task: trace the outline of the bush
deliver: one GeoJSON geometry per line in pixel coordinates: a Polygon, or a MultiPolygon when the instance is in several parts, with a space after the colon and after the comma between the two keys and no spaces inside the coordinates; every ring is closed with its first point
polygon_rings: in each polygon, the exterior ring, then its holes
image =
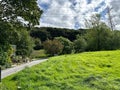
{"type": "Polygon", "coordinates": [[[46,53],[51,55],[52,56],[56,54],[60,54],[61,53],[63,49],[63,44],[62,46],[61,42],[58,42],[60,41],[53,39],[55,40],[48,40],[43,43],[43,47],[44,47],[46,53]]]}
{"type": "Polygon", "coordinates": [[[34,50],[38,50],[42,49],[42,44],[40,39],[39,38],[35,38],[34,40],[35,46],[34,45],[34,50]]]}
{"type": "Polygon", "coordinates": [[[88,45],[87,46],[87,51],[95,51],[106,50],[110,50],[112,46],[110,45],[112,38],[112,31],[109,30],[106,26],[102,25],[100,25],[100,26],[87,31],[88,32],[84,35],[88,45]]]}
{"type": "Polygon", "coordinates": [[[79,36],[74,42],[74,45],[75,53],[77,53],[85,51],[87,44],[86,40],[82,37],[79,36]]]}
{"type": "Polygon", "coordinates": [[[63,50],[62,50],[61,54],[68,54],[72,53],[73,49],[73,44],[69,39],[62,37],[56,37],[55,39],[61,42],[63,46],[63,50]]]}
{"type": "Polygon", "coordinates": [[[20,37],[19,40],[14,44],[17,45],[17,49],[16,54],[18,55],[22,55],[20,56],[24,57],[28,56],[26,57],[30,56],[31,52],[32,52],[34,43],[32,38],[30,36],[28,32],[24,30],[22,30],[18,33],[20,33],[20,37]]]}
{"type": "Polygon", "coordinates": [[[5,67],[6,68],[11,67],[11,62],[12,62],[11,60],[11,56],[13,52],[12,47],[8,47],[10,48],[6,51],[5,51],[1,49],[0,50],[0,65],[5,67]]]}
{"type": "Polygon", "coordinates": [[[119,49],[120,49],[120,31],[114,30],[116,31],[113,31],[112,40],[111,38],[111,43],[110,46],[111,44],[111,49],[116,49],[114,50],[119,49]]]}

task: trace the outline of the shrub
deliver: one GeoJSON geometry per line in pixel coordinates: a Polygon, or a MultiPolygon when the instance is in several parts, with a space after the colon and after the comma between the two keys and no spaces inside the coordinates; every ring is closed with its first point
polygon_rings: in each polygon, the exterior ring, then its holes
{"type": "Polygon", "coordinates": [[[35,47],[34,45],[34,50],[40,50],[42,48],[42,44],[40,39],[39,38],[35,38],[34,41],[35,47]]]}
{"type": "Polygon", "coordinates": [[[1,65],[7,68],[10,67],[11,67],[11,56],[13,52],[12,47],[9,46],[9,49],[6,51],[5,51],[1,49],[0,50],[0,65],[1,65]]]}
{"type": "Polygon", "coordinates": [[[21,55],[23,58],[27,56],[27,57],[30,56],[31,53],[33,49],[33,43],[34,45],[33,41],[34,40],[30,37],[28,32],[24,30],[22,30],[18,33],[20,33],[20,37],[18,41],[16,42],[17,48],[16,54],[19,55],[21,55]]]}
{"type": "Polygon", "coordinates": [[[93,51],[106,50],[110,50],[112,46],[110,45],[112,38],[111,39],[112,35],[112,30],[111,32],[108,28],[107,30],[107,27],[103,25],[99,25],[101,26],[95,28],[94,30],[94,28],[90,30],[89,29],[85,35],[84,35],[88,45],[87,46],[87,50],[89,51],[93,51]]]}
{"type": "Polygon", "coordinates": [[[110,46],[111,46],[111,49],[120,49],[120,31],[115,30],[114,32],[113,30],[113,33],[110,46]]]}
{"type": "Polygon", "coordinates": [[[73,49],[73,44],[69,39],[62,37],[56,37],[55,39],[61,42],[63,46],[63,50],[62,50],[61,54],[68,54],[72,53],[73,49]]]}
{"type": "Polygon", "coordinates": [[[43,43],[43,47],[44,47],[46,53],[52,55],[52,56],[56,54],[60,54],[61,53],[63,49],[63,44],[62,46],[61,42],[58,42],[60,41],[53,39],[55,40],[48,40],[43,43]]]}
{"type": "Polygon", "coordinates": [[[74,48],[76,53],[78,53],[84,51],[85,51],[87,44],[86,40],[82,37],[78,37],[74,42],[74,48]]]}

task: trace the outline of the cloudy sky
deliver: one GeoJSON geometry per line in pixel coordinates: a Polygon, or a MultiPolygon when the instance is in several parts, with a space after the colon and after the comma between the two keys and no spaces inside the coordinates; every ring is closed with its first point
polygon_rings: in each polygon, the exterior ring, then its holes
{"type": "Polygon", "coordinates": [[[85,19],[90,19],[90,16],[93,14],[97,13],[101,14],[102,17],[101,20],[107,23],[108,21],[108,15],[106,14],[107,12],[107,6],[108,6],[113,9],[111,9],[111,13],[115,23],[115,29],[120,29],[120,0],[38,0],[38,4],[39,6],[44,12],[41,17],[40,22],[40,26],[52,27],[56,27],[67,28],[74,29],[85,28],[85,19]]]}

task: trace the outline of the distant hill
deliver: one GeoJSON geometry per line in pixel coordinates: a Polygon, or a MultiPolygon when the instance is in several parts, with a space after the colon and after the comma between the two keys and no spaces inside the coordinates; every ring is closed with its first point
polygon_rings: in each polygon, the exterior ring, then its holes
{"type": "Polygon", "coordinates": [[[39,28],[38,27],[34,28],[31,32],[30,35],[35,38],[39,38],[42,40],[40,41],[45,41],[47,39],[53,39],[55,37],[60,37],[61,36],[67,38],[72,41],[76,39],[76,35],[80,34],[84,34],[86,30],[87,29],[81,29],[77,30],[71,29],[59,28],[45,27],[41,27],[39,28]]]}

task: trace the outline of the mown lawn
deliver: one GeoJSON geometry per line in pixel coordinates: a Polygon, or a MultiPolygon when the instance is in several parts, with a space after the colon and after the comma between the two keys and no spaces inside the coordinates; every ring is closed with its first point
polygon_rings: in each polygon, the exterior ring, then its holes
{"type": "Polygon", "coordinates": [[[0,83],[0,88],[1,86],[2,90],[120,90],[120,50],[116,50],[118,51],[111,51],[91,52],[87,52],[79,54],[66,55],[53,57],[49,59],[49,60],[45,62],[35,66],[31,68],[27,68],[24,70],[18,73],[4,79],[3,79],[1,85],[0,83]]]}

